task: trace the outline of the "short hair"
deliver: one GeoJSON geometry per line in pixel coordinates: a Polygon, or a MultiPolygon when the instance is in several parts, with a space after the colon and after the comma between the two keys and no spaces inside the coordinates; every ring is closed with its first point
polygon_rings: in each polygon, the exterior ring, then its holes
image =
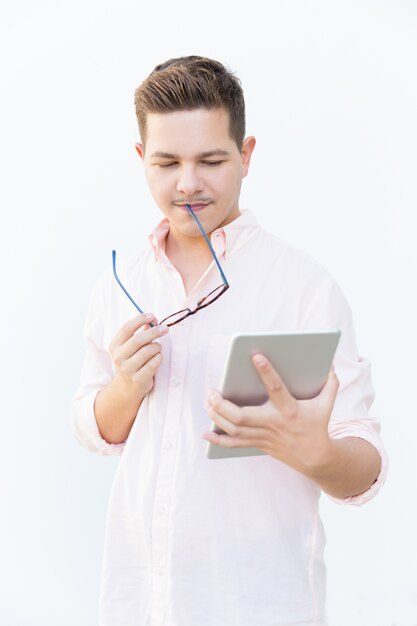
{"type": "Polygon", "coordinates": [[[135,91],[135,107],[142,143],[146,146],[147,132],[147,113],[162,113],[187,110],[204,109],[210,110],[220,108],[226,109],[229,114],[229,135],[235,141],[240,153],[245,135],[245,107],[244,96],[240,80],[220,62],[204,57],[194,55],[170,59],[156,66],[150,74],[135,91]]]}

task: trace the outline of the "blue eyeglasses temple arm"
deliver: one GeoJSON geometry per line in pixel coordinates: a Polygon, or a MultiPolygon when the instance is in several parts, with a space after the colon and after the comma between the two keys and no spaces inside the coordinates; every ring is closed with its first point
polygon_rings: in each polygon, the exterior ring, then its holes
{"type": "Polygon", "coordinates": [[[221,275],[222,279],[226,286],[227,284],[228,286],[228,282],[226,278],[220,265],[216,255],[210,241],[207,236],[201,224],[189,205],[185,203],[185,205],[187,209],[194,219],[199,227],[212,253],[217,266],[221,275]]]}
{"type": "MultiPolygon", "coordinates": [[[[223,281],[225,285],[229,285],[227,280],[223,272],[213,248],[203,228],[198,219],[192,210],[190,205],[186,204],[185,206],[196,222],[200,229],[212,253],[217,266],[221,275],[223,281]]],[[[112,249],[112,264],[114,277],[121,288],[131,302],[140,313],[143,314],[142,310],[136,303],[125,288],[121,282],[117,274],[116,269],[116,251],[112,249]]],[[[154,326],[154,324],[152,323],[149,325],[154,326]]]]}
{"type": "Polygon", "coordinates": [[[113,273],[116,280],[123,291],[138,311],[142,314],[143,314],[143,312],[139,306],[137,305],[123,285],[120,280],[117,274],[116,269],[116,252],[114,249],[112,252],[112,257],[113,273]]]}

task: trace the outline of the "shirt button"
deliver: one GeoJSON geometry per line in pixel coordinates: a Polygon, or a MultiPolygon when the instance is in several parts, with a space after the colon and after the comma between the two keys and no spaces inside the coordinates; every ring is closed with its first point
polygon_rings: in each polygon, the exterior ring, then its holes
{"type": "Polygon", "coordinates": [[[163,573],[164,572],[160,569],[155,569],[155,574],[159,576],[161,576],[163,573]]]}
{"type": "Polygon", "coordinates": [[[181,379],[177,377],[174,377],[172,381],[172,384],[177,387],[178,386],[180,385],[181,381],[181,379]]]}
{"type": "Polygon", "coordinates": [[[165,449],[168,451],[172,450],[173,448],[173,443],[170,441],[168,441],[165,445],[165,449]]]}

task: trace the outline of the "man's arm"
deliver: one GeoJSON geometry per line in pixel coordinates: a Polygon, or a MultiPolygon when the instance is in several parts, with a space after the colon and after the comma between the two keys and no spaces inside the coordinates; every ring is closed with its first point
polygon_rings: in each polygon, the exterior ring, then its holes
{"type": "Polygon", "coordinates": [[[310,478],[327,493],[336,498],[345,498],[361,494],[368,490],[377,479],[381,469],[381,456],[375,447],[367,441],[358,437],[345,437],[337,440],[329,438],[328,447],[315,466],[300,468],[300,471],[310,478]]]}
{"type": "Polygon", "coordinates": [[[256,447],[307,476],[333,497],[344,498],[357,495],[367,490],[377,479],[381,466],[381,457],[375,447],[366,441],[357,437],[348,437],[336,440],[329,437],[328,426],[339,386],[339,382],[333,368],[326,383],[319,396],[310,400],[296,400],[290,393],[274,368],[263,355],[255,355],[253,362],[268,392],[269,400],[261,406],[240,407],[224,399],[218,391],[213,391],[208,398],[208,411],[211,418],[226,434],[218,434],[214,432],[204,433],[202,437],[214,443],[228,447],[256,447]]]}
{"type": "Polygon", "coordinates": [[[143,400],[144,395],[137,393],[132,393],[119,376],[116,376],[111,382],[98,392],[94,404],[94,414],[101,437],[108,443],[123,443],[127,438],[143,400]]]}
{"type": "Polygon", "coordinates": [[[108,443],[121,443],[126,440],[144,398],[153,386],[155,374],[162,363],[161,344],[154,340],[168,332],[168,326],[158,326],[150,327],[149,322],[158,323],[152,314],[135,316],[118,331],[108,348],[116,371],[116,375],[111,382],[99,391],[95,399],[94,408],[95,417],[100,434],[108,443]]]}

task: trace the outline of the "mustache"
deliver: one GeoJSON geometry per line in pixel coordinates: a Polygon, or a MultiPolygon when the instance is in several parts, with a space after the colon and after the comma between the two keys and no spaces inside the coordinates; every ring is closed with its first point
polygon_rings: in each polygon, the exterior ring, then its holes
{"type": "Polygon", "coordinates": [[[212,202],[212,200],[207,198],[198,198],[200,199],[196,199],[188,200],[190,199],[185,200],[181,199],[177,201],[173,201],[173,204],[187,204],[191,205],[196,204],[206,204],[212,202]]]}

